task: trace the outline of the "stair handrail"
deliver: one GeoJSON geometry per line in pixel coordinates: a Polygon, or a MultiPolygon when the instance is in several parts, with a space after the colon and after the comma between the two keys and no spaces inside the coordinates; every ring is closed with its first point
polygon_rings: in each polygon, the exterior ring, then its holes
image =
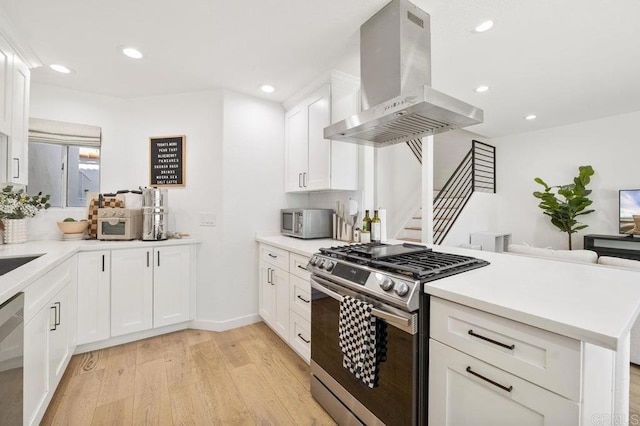
{"type": "Polygon", "coordinates": [[[472,140],[472,146],[435,198],[433,203],[434,213],[434,244],[442,243],[455,223],[474,192],[480,191],[496,193],[495,164],[495,147],[480,141],[472,140]],[[438,220],[447,209],[452,210],[454,215],[450,220],[438,220]]]}

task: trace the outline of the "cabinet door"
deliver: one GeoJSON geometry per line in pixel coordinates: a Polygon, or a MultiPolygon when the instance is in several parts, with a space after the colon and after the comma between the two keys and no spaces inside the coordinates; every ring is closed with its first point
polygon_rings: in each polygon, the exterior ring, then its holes
{"type": "Polygon", "coordinates": [[[274,321],[275,307],[275,286],[272,282],[272,278],[271,277],[275,268],[270,264],[260,259],[259,264],[259,313],[265,323],[272,326],[274,321]]]}
{"type": "Polygon", "coordinates": [[[153,285],[154,309],[153,316],[154,328],[186,321],[190,319],[191,270],[191,246],[176,246],[174,247],[166,247],[154,250],[154,281],[153,285]]]}
{"type": "Polygon", "coordinates": [[[308,179],[308,144],[307,113],[305,105],[301,104],[288,111],[285,117],[285,192],[297,192],[305,190],[304,185],[308,179]]]}
{"type": "Polygon", "coordinates": [[[49,366],[48,343],[49,335],[50,313],[48,306],[37,312],[32,319],[25,325],[24,334],[24,399],[23,403],[25,424],[37,424],[44,413],[45,408],[43,405],[48,396],[49,388],[49,374],[48,370],[49,366]]]}
{"type": "Polygon", "coordinates": [[[0,36],[0,133],[11,135],[11,115],[12,111],[11,106],[12,84],[13,61],[14,55],[12,50],[6,41],[0,36]]]}
{"type": "Polygon", "coordinates": [[[290,311],[289,300],[290,285],[289,280],[289,273],[278,268],[273,268],[272,278],[273,286],[275,290],[275,305],[272,325],[275,331],[280,335],[282,339],[288,342],[289,340],[289,315],[290,311]]]}
{"type": "Polygon", "coordinates": [[[289,342],[289,273],[260,259],[259,308],[259,313],[265,322],[280,335],[283,340],[289,342]]]}
{"type": "Polygon", "coordinates": [[[55,389],[64,372],[64,370],[70,357],[69,346],[69,310],[70,306],[69,302],[68,291],[68,284],[54,297],[46,309],[49,313],[49,352],[48,360],[49,364],[48,368],[49,372],[49,389],[55,389]]]}
{"type": "Polygon", "coordinates": [[[28,137],[29,103],[30,77],[30,69],[16,55],[14,59],[12,80],[12,129],[10,139],[10,154],[9,159],[10,163],[8,181],[15,183],[27,185],[28,181],[28,137]]]}
{"type": "Polygon", "coordinates": [[[314,93],[307,101],[308,129],[308,177],[306,180],[306,190],[312,190],[329,189],[331,185],[331,141],[324,138],[324,128],[331,124],[331,99],[330,84],[326,84],[314,93]]]}
{"type": "Polygon", "coordinates": [[[467,425],[471,424],[494,425],[578,425],[580,416],[578,404],[475,358],[430,339],[429,368],[429,425],[467,425]]]}
{"type": "Polygon", "coordinates": [[[78,254],[78,300],[82,302],[78,304],[77,339],[77,344],[84,344],[107,339],[110,335],[110,251],[97,251],[95,252],[82,252],[78,254]]]}
{"type": "Polygon", "coordinates": [[[153,254],[151,249],[136,249],[112,250],[111,255],[111,337],[152,328],[153,310],[153,277],[152,260],[153,254]]]}

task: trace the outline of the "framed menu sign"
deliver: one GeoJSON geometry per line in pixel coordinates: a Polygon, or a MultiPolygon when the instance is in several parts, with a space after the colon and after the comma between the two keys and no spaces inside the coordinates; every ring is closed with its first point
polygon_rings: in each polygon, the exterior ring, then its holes
{"type": "Polygon", "coordinates": [[[150,186],[185,186],[185,151],[186,135],[176,136],[150,137],[150,186]]]}

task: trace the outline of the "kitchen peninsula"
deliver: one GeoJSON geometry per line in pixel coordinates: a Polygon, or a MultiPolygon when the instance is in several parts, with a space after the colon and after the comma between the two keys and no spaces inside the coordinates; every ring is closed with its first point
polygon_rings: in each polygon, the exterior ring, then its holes
{"type": "MultiPolygon", "coordinates": [[[[438,251],[481,258],[490,262],[488,266],[426,283],[423,290],[431,299],[429,389],[429,414],[432,424],[447,424],[447,412],[465,413],[476,421],[481,419],[509,421],[510,416],[540,417],[543,424],[589,424],[594,416],[628,420],[629,378],[629,332],[640,310],[639,272],[596,265],[541,259],[504,253],[494,253],[447,247],[433,247],[438,251]],[[471,395],[478,395],[472,407],[458,407],[455,401],[468,401],[471,395]],[[505,387],[501,388],[473,374],[478,373],[505,387]],[[489,339],[475,338],[476,333],[489,339]]],[[[300,255],[311,255],[330,241],[298,240],[281,236],[258,236],[261,245],[300,255]]],[[[460,417],[462,424],[472,421],[470,417],[460,417]]]]}

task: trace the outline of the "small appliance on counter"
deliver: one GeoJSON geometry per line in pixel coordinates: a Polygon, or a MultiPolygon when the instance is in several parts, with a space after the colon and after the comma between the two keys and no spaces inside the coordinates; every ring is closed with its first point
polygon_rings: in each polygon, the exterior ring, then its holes
{"type": "Polygon", "coordinates": [[[303,239],[326,238],[331,238],[333,233],[333,210],[329,209],[290,208],[292,209],[281,209],[281,234],[303,239]]]}
{"type": "Polygon", "coordinates": [[[142,211],[139,209],[104,207],[98,208],[97,229],[97,239],[102,240],[130,240],[139,239],[142,235],[142,211]]]}
{"type": "Polygon", "coordinates": [[[143,219],[142,240],[149,241],[166,240],[168,236],[167,228],[168,224],[168,192],[166,189],[152,188],[144,188],[142,196],[142,211],[143,219]]]}

